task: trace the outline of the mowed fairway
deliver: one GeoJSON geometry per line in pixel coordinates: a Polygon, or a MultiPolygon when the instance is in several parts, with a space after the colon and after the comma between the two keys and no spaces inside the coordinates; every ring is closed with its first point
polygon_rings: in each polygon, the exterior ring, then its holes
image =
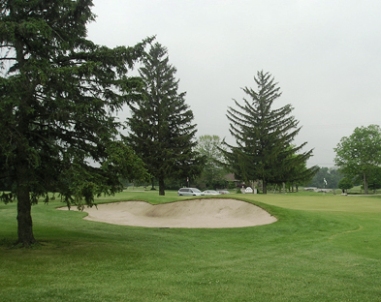
{"type": "MultiPolygon", "coordinates": [[[[228,197],[246,200],[262,207],[278,218],[278,222],[268,225],[242,228],[222,229],[182,229],[129,227],[84,220],[85,213],[55,210],[62,204],[57,201],[33,207],[34,228],[36,237],[43,245],[28,250],[10,249],[10,244],[16,237],[16,204],[0,205],[0,301],[212,301],[381,301],[381,197],[353,197],[329,194],[324,195],[301,193],[288,194],[249,195],[235,194],[228,197]]],[[[127,200],[144,200],[155,203],[179,200],[175,192],[168,192],[165,197],[159,197],[157,192],[125,192],[110,198],[101,198],[100,202],[127,200]]]]}

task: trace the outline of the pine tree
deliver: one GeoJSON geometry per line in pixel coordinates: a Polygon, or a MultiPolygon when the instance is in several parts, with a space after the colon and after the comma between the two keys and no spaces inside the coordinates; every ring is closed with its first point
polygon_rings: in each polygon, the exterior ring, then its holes
{"type": "Polygon", "coordinates": [[[120,47],[113,49],[97,45],[86,39],[86,25],[95,18],[91,10],[92,0],[65,0],[51,1],[45,0],[17,1],[5,0],[0,2],[0,59],[1,64],[0,85],[0,122],[2,129],[0,136],[0,166],[1,178],[13,193],[1,196],[6,203],[17,197],[18,243],[27,247],[35,242],[32,225],[31,206],[43,195],[46,199],[50,190],[61,193],[68,205],[79,202],[84,198],[87,204],[92,205],[95,194],[102,192],[114,192],[121,188],[117,176],[125,173],[110,158],[120,161],[130,161],[130,165],[123,165],[131,170],[141,166],[134,152],[123,152],[124,157],[119,154],[121,150],[126,151],[126,147],[114,141],[117,134],[117,124],[111,113],[121,109],[126,100],[126,96],[139,88],[139,81],[125,76],[129,68],[144,53],[144,42],[132,48],[120,47]],[[99,166],[89,164],[90,159],[99,166]]]}
{"type": "Polygon", "coordinates": [[[185,101],[185,92],[178,93],[178,85],[179,81],[175,79],[176,68],[169,64],[167,49],[158,43],[154,43],[143,60],[143,66],[138,70],[145,84],[142,97],[129,105],[133,116],[126,121],[130,130],[128,141],[146,164],[151,175],[157,179],[159,184],[159,195],[165,195],[165,180],[169,178],[191,178],[200,172],[200,158],[194,148],[197,143],[195,139],[196,124],[192,124],[194,118],[193,113],[185,101]]]}
{"type": "Polygon", "coordinates": [[[316,171],[314,167],[303,171],[303,175],[295,174],[295,167],[306,163],[307,159],[312,156],[312,150],[304,153],[297,154],[306,144],[306,142],[299,146],[292,145],[292,141],[301,129],[298,125],[298,121],[294,117],[290,115],[293,109],[291,105],[289,104],[277,109],[272,108],[273,102],[281,96],[280,89],[274,81],[270,74],[260,71],[254,79],[258,87],[258,92],[246,87],[242,90],[250,97],[250,101],[244,98],[242,104],[235,100],[234,101],[237,108],[229,107],[227,114],[228,119],[230,122],[230,132],[237,142],[235,146],[224,143],[231,149],[225,155],[236,176],[245,181],[261,180],[262,184],[263,193],[267,193],[267,183],[278,184],[295,181],[301,178],[307,178],[316,171]]]}

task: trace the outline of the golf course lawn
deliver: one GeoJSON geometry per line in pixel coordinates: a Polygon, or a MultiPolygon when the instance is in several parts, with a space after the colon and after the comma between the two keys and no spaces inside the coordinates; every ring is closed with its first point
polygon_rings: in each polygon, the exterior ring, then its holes
{"type": "MultiPolygon", "coordinates": [[[[0,301],[216,301],[381,301],[381,197],[302,193],[261,195],[243,194],[232,194],[227,197],[248,201],[260,206],[276,217],[278,221],[272,224],[252,227],[223,229],[183,229],[130,227],[83,220],[87,213],[72,211],[59,211],[55,208],[64,205],[56,200],[46,204],[42,202],[32,208],[35,237],[41,244],[29,249],[17,249],[11,247],[17,236],[16,213],[16,204],[0,204],[0,301]]],[[[167,192],[165,197],[158,196],[158,192],[126,191],[115,196],[99,198],[98,202],[107,202],[127,200],[144,200],[155,204],[187,199],[177,196],[175,192],[167,192]]]]}

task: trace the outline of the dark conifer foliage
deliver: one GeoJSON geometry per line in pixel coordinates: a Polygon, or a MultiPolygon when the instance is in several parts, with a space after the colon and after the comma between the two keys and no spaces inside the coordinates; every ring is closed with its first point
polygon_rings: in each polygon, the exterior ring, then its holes
{"type": "Polygon", "coordinates": [[[2,0],[0,4],[0,122],[2,129],[0,136],[0,168],[2,183],[8,187],[15,195],[5,194],[1,196],[7,203],[16,195],[18,207],[18,243],[26,246],[35,242],[32,226],[31,205],[50,191],[59,192],[68,205],[80,202],[84,198],[87,204],[92,205],[94,194],[105,192],[115,192],[121,188],[117,176],[130,172],[143,171],[135,154],[125,146],[114,141],[118,125],[110,113],[118,111],[126,100],[126,96],[138,89],[140,84],[138,80],[126,76],[128,70],[141,56],[144,51],[144,42],[134,47],[119,47],[112,49],[97,45],[86,39],[86,25],[94,19],[91,0],[60,0],[56,1],[44,0],[2,0]],[[89,164],[90,159],[99,166],[89,164]],[[126,164],[123,160],[130,160],[130,164],[126,164]],[[109,159],[117,160],[117,165],[109,159]]]}
{"type": "Polygon", "coordinates": [[[128,141],[143,160],[152,176],[158,180],[159,186],[159,195],[165,195],[165,180],[169,178],[174,179],[182,179],[191,178],[200,172],[200,164],[202,159],[194,149],[197,143],[195,138],[196,126],[193,122],[193,113],[185,101],[185,92],[178,93],[178,86],[179,80],[175,79],[176,69],[169,62],[167,49],[158,43],[154,43],[143,60],[143,65],[139,71],[144,83],[144,92],[140,99],[130,104],[132,115],[127,121],[128,126],[130,131],[128,141]]]}
{"type": "Polygon", "coordinates": [[[263,187],[263,193],[267,192],[266,187],[267,183],[278,184],[285,182],[292,182],[308,178],[315,172],[315,168],[299,170],[294,168],[302,166],[312,154],[312,150],[302,153],[298,153],[307,143],[297,146],[292,145],[292,141],[301,129],[298,125],[298,121],[290,115],[293,109],[290,104],[274,110],[273,102],[281,96],[280,89],[274,81],[270,74],[259,71],[254,79],[258,87],[257,91],[247,87],[242,89],[250,99],[244,99],[242,103],[235,100],[235,107],[228,107],[227,117],[230,122],[230,132],[237,142],[235,146],[224,143],[231,149],[225,155],[236,176],[246,181],[261,180],[263,187]]]}

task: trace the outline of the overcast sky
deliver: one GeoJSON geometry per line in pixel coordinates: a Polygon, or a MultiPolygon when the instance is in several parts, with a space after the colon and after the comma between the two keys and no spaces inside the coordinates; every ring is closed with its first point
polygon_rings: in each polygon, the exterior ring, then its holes
{"type": "Polygon", "coordinates": [[[233,99],[240,101],[245,95],[241,88],[246,86],[256,89],[253,78],[259,70],[271,73],[281,89],[282,95],[274,104],[276,108],[290,103],[294,108],[293,114],[303,128],[295,140],[296,145],[306,141],[308,149],[314,149],[314,155],[307,164],[328,167],[334,166],[334,149],[343,136],[350,136],[355,128],[372,124],[381,124],[381,1],[374,0],[230,0],[95,0],[93,10],[98,17],[88,28],[89,38],[96,43],[112,47],[120,45],[132,46],[146,37],[156,35],[156,40],[168,49],[171,64],[176,67],[180,86],[179,92],[187,91],[186,102],[192,109],[198,129],[197,135],[217,135],[232,142],[226,113],[228,106],[234,106],[233,99]]]}

